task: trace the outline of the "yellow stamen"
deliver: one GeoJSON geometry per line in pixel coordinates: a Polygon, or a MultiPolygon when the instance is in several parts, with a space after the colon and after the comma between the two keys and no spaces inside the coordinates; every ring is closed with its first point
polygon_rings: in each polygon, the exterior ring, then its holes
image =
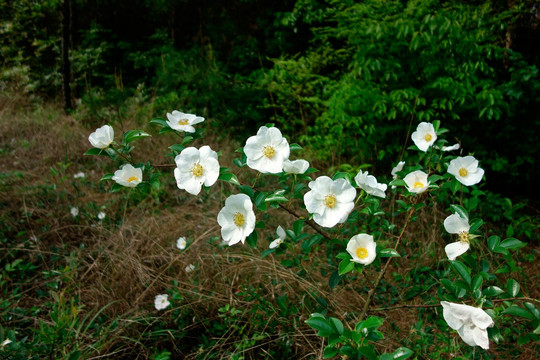
{"type": "Polygon", "coordinates": [[[459,174],[461,177],[465,177],[469,174],[468,173],[467,169],[463,168],[462,168],[460,169],[459,170],[459,174]]]}
{"type": "Polygon", "coordinates": [[[193,176],[198,177],[202,176],[204,172],[204,170],[202,166],[198,163],[197,163],[192,167],[191,171],[193,175],[193,176]]]}
{"type": "Polygon", "coordinates": [[[275,155],[275,149],[271,146],[265,146],[263,150],[263,153],[267,158],[272,159],[275,155]]]}
{"type": "Polygon", "coordinates": [[[430,142],[432,139],[432,135],[430,134],[426,134],[424,138],[426,142],[430,142]]]}
{"type": "Polygon", "coordinates": [[[356,254],[358,258],[363,259],[367,257],[368,256],[368,252],[366,248],[362,247],[360,247],[356,249],[356,254]]]}
{"type": "Polygon", "coordinates": [[[129,182],[136,181],[139,179],[137,177],[133,176],[129,178],[128,179],[127,181],[129,182]]]}
{"type": "Polygon", "coordinates": [[[187,119],[182,119],[178,121],[178,124],[181,125],[187,125],[189,124],[189,120],[187,119]]]}
{"type": "Polygon", "coordinates": [[[244,215],[238,212],[234,214],[233,221],[234,222],[236,226],[241,227],[245,222],[245,220],[244,215]]]}
{"type": "Polygon", "coordinates": [[[414,185],[415,190],[417,188],[423,188],[424,186],[425,185],[421,182],[416,182],[414,185]]]}
{"type": "Polygon", "coordinates": [[[329,208],[333,208],[336,206],[337,202],[336,198],[334,195],[330,194],[325,197],[325,205],[329,208]]]}
{"type": "Polygon", "coordinates": [[[469,233],[465,231],[458,233],[459,239],[459,241],[463,242],[470,243],[469,237],[469,233]]]}

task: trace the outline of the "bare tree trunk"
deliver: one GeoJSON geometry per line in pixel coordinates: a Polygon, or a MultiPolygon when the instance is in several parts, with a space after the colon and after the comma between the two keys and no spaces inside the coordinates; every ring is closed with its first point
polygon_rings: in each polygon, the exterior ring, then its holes
{"type": "Polygon", "coordinates": [[[67,114],[72,108],[72,97],[70,84],[71,76],[71,66],[69,56],[70,38],[71,16],[71,7],[70,0],[63,0],[62,7],[62,63],[63,85],[64,109],[67,114]]]}

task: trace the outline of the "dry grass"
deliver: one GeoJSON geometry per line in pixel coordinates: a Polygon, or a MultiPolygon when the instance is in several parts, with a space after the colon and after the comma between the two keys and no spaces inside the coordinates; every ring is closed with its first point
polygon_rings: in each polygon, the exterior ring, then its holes
{"type": "MultiPolygon", "coordinates": [[[[128,200],[124,193],[111,194],[96,184],[104,172],[113,172],[111,161],[80,156],[89,148],[87,137],[90,131],[72,117],[64,115],[53,105],[34,106],[25,99],[0,97],[0,146],[4,151],[0,157],[0,171],[5,174],[22,173],[22,178],[15,175],[5,178],[0,192],[3,218],[10,220],[11,236],[25,230],[25,240],[18,249],[41,270],[21,289],[27,295],[13,304],[18,307],[47,306],[37,293],[50,291],[40,272],[57,270],[52,264],[70,264],[61,279],[59,290],[78,299],[84,306],[83,315],[106,307],[107,324],[116,319],[118,326],[109,334],[111,340],[96,352],[96,356],[132,359],[150,358],[152,352],[152,334],[161,322],[165,326],[182,326],[183,338],[175,340],[173,334],[159,338],[158,345],[176,354],[174,358],[197,359],[228,357],[245,335],[263,334],[265,338],[242,350],[247,359],[272,358],[269,351],[278,342],[290,344],[289,357],[299,359],[322,358],[324,343],[304,322],[313,310],[317,295],[327,300],[330,315],[347,320],[352,327],[366,299],[364,276],[331,291],[327,285],[328,277],[319,270],[333,270],[326,264],[324,244],[301,264],[308,272],[300,277],[297,268],[288,268],[279,263],[283,259],[272,255],[261,259],[261,249],[265,249],[277,224],[291,225],[293,220],[278,210],[272,210],[266,238],[259,238],[259,249],[254,250],[246,246],[222,247],[219,243],[220,230],[215,218],[224,201],[223,192],[231,190],[225,185],[216,185],[207,196],[194,197],[176,189],[169,173],[164,181],[166,193],[140,200],[128,200]],[[236,328],[225,331],[206,348],[197,342],[201,333],[211,333],[210,328],[221,321],[219,309],[227,305],[241,310],[236,328]],[[182,298],[162,313],[153,308],[153,297],[167,291],[177,292],[182,298]],[[276,301],[283,295],[297,307],[297,313],[284,316],[276,301]],[[190,246],[182,252],[174,247],[178,236],[188,236],[190,246]],[[102,224],[90,212],[106,205],[107,218],[102,224]],[[70,206],[78,206],[86,211],[76,220],[69,213],[70,206]],[[73,174],[83,170],[87,176],[83,182],[73,180],[73,174]],[[188,264],[195,264],[195,270],[189,273],[184,270],[188,264]],[[275,307],[263,311],[262,300],[275,307]],[[267,324],[255,322],[266,316],[267,324]],[[58,170],[56,174],[51,174],[51,167],[58,170]],[[59,262],[58,253],[66,258],[59,262]],[[38,241],[28,241],[33,235],[38,241]]],[[[440,237],[440,224],[444,214],[441,208],[422,212],[406,234],[404,244],[408,255],[394,261],[385,276],[387,284],[399,285],[392,273],[409,274],[420,266],[438,268],[446,240],[440,237]]],[[[383,331],[387,338],[378,345],[381,350],[392,351],[401,346],[403,338],[413,339],[417,336],[412,324],[426,315],[418,309],[375,310],[384,304],[375,299],[370,313],[385,318],[383,331]]],[[[157,136],[139,142],[135,152],[138,157],[162,164],[170,161],[162,151],[175,140],[171,137],[157,136]]],[[[209,136],[204,140],[214,149],[223,149],[222,165],[232,167],[233,145],[217,142],[216,137],[209,136]]],[[[434,289],[406,302],[410,305],[436,301],[434,289]]],[[[538,296],[538,288],[524,277],[522,287],[531,291],[530,296],[538,296]]],[[[523,360],[535,355],[532,347],[524,350],[523,360]]],[[[538,267],[534,264],[526,272],[538,275],[538,267]]],[[[138,126],[128,119],[123,127],[138,126]]],[[[48,321],[47,314],[41,314],[41,320],[48,321]]],[[[366,275],[372,280],[377,274],[366,275]]]]}

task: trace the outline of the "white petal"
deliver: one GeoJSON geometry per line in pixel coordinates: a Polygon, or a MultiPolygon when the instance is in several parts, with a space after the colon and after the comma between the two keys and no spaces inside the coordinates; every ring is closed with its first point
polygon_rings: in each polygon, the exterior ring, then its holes
{"type": "Polygon", "coordinates": [[[454,242],[447,245],[446,244],[445,251],[447,256],[449,260],[454,260],[459,256],[466,252],[469,248],[469,244],[467,242],[457,241],[459,242],[454,242]]]}
{"type": "Polygon", "coordinates": [[[449,216],[444,220],[444,226],[446,231],[451,234],[457,234],[463,232],[469,232],[470,228],[470,226],[468,222],[468,219],[465,219],[461,217],[456,213],[449,216]]]}
{"type": "Polygon", "coordinates": [[[284,240],[286,237],[286,233],[284,229],[280,226],[278,226],[276,230],[276,233],[280,239],[284,240]]]}

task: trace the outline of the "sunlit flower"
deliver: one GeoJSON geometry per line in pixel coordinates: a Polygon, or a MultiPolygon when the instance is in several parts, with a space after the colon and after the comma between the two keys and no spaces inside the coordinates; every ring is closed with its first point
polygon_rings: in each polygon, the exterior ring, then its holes
{"type": "Polygon", "coordinates": [[[154,304],[156,309],[158,310],[162,310],[166,308],[170,305],[170,302],[168,300],[168,295],[166,294],[160,294],[162,295],[157,295],[155,298],[154,304]]]}
{"type": "Polygon", "coordinates": [[[106,215],[106,213],[102,211],[100,211],[99,213],[98,211],[97,217],[100,221],[101,220],[105,219],[106,215]]]}
{"type": "Polygon", "coordinates": [[[379,197],[384,198],[386,197],[385,192],[387,188],[387,185],[378,183],[376,179],[373,175],[369,175],[367,171],[362,173],[361,169],[357,175],[356,174],[355,180],[357,185],[367,193],[371,195],[379,197]]]}
{"type": "Polygon", "coordinates": [[[189,147],[183,150],[180,154],[176,156],[175,160],[177,167],[174,171],[174,175],[176,179],[178,188],[184,189],[189,193],[193,195],[198,195],[201,190],[203,184],[208,187],[213,185],[218,180],[220,167],[217,153],[208,146],[204,146],[199,149],[193,147],[189,147]]]}
{"type": "Polygon", "coordinates": [[[403,180],[405,181],[406,185],[408,191],[412,193],[421,193],[428,189],[429,184],[428,179],[428,175],[420,170],[416,170],[406,175],[403,180]]]}
{"type": "Polygon", "coordinates": [[[309,213],[313,214],[313,218],[316,223],[324,227],[332,227],[339,223],[344,223],[354,207],[354,202],[356,195],[356,190],[347,180],[343,179],[333,180],[326,176],[322,176],[311,182],[308,185],[311,190],[304,195],[304,202],[309,213]]]}
{"type": "Polygon", "coordinates": [[[88,139],[92,146],[96,148],[104,149],[108,147],[112,143],[114,139],[114,131],[112,127],[108,125],[103,125],[102,127],[98,128],[95,132],[91,133],[88,139]]]}
{"type": "Polygon", "coordinates": [[[412,139],[416,146],[422,151],[426,152],[429,147],[436,141],[437,137],[433,125],[430,123],[425,122],[421,122],[418,126],[415,132],[412,133],[412,139]]]}
{"type": "Polygon", "coordinates": [[[195,270],[195,266],[192,264],[190,264],[185,267],[185,271],[188,273],[193,272],[195,270]]]}
{"type": "Polygon", "coordinates": [[[135,187],[142,182],[142,169],[138,168],[134,168],[131,164],[125,164],[120,169],[115,171],[114,175],[112,178],[115,182],[123,186],[130,187],[135,187]]]}
{"type": "Polygon", "coordinates": [[[463,218],[456,213],[449,216],[444,220],[444,227],[447,232],[451,234],[458,234],[459,238],[459,241],[448,244],[445,248],[445,251],[449,260],[455,260],[459,256],[466,252],[470,248],[469,241],[469,232],[470,226],[467,218],[463,218]]]}
{"type": "Polygon", "coordinates": [[[246,142],[244,149],[247,159],[247,164],[249,167],[262,173],[279,173],[283,171],[283,165],[285,160],[289,158],[290,150],[289,145],[286,139],[282,135],[279,129],[272,127],[270,128],[263,126],[258,129],[257,135],[249,137],[246,142]]]}
{"type": "Polygon", "coordinates": [[[186,238],[184,237],[180,237],[177,239],[176,246],[177,248],[181,250],[184,250],[186,248],[187,244],[186,238]]]}
{"type": "Polygon", "coordinates": [[[77,217],[79,214],[79,209],[76,207],[71,207],[70,212],[70,213],[73,217],[77,217]]]}
{"type": "Polygon", "coordinates": [[[305,160],[301,159],[296,159],[298,160],[291,161],[287,159],[283,163],[283,169],[286,173],[295,174],[302,174],[306,172],[309,167],[309,162],[305,160]]]}
{"type": "Polygon", "coordinates": [[[450,328],[458,331],[458,333],[464,342],[471,346],[479,346],[486,350],[489,349],[489,342],[487,328],[494,325],[493,319],[482,309],[466,305],[453,303],[442,301],[441,304],[443,307],[443,316],[450,328]]]}
{"type": "Polygon", "coordinates": [[[230,246],[240,242],[244,243],[247,236],[248,236],[254,231],[256,219],[253,209],[253,204],[249,196],[242,194],[236,194],[228,197],[225,202],[225,206],[220,211],[217,218],[218,223],[221,227],[221,232],[223,240],[230,246]]]}
{"type": "Polygon", "coordinates": [[[472,156],[467,156],[463,157],[458,157],[450,162],[448,169],[448,173],[454,175],[458,181],[467,186],[470,186],[478,183],[481,181],[484,174],[484,170],[478,167],[478,161],[472,156]]]}
{"type": "Polygon", "coordinates": [[[79,172],[73,175],[74,180],[75,179],[83,178],[85,177],[85,173],[83,172],[79,172]]]}
{"type": "Polygon", "coordinates": [[[346,250],[352,257],[351,261],[359,263],[365,265],[369,265],[375,260],[376,256],[376,244],[371,235],[366,234],[362,233],[354,236],[348,242],[346,250]]]}
{"type": "Polygon", "coordinates": [[[272,249],[277,247],[285,240],[286,236],[285,230],[280,226],[278,226],[276,232],[276,233],[278,236],[278,238],[277,238],[270,243],[269,248],[272,249]]]}
{"type": "Polygon", "coordinates": [[[168,121],[165,122],[173,129],[178,131],[182,131],[192,133],[196,131],[193,125],[203,122],[205,119],[202,117],[197,116],[193,114],[186,114],[175,110],[171,113],[167,113],[168,121]]]}

